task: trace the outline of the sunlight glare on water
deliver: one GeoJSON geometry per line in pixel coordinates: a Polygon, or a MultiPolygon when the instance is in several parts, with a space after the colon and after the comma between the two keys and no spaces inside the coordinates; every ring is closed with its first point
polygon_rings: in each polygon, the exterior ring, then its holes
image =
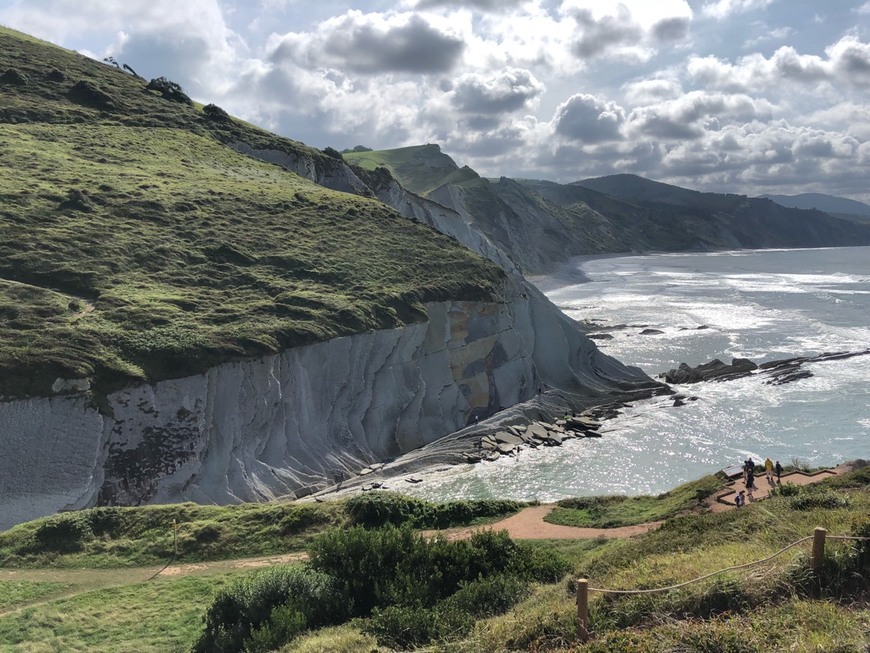
{"type": "MultiPolygon", "coordinates": [[[[539,280],[548,297],[574,319],[593,325],[593,330],[613,336],[596,344],[607,353],[654,376],[685,362],[693,366],[718,358],[728,363],[734,357],[747,357],[757,362],[838,351],[858,351],[870,348],[870,247],[831,249],[750,251],[696,254],[669,254],[584,260],[573,267],[577,280],[539,280]],[[664,332],[657,335],[639,335],[647,327],[664,332]]],[[[870,457],[870,355],[808,364],[814,376],[780,386],[766,385],[761,377],[674,387],[679,392],[699,398],[675,409],[666,397],[639,402],[602,427],[602,439],[570,440],[560,447],[523,450],[519,456],[439,472],[405,491],[433,499],[497,497],[549,501],[569,496],[656,493],[739,462],[749,456],[762,460],[767,456],[787,462],[797,459],[812,465],[831,465],[850,459],[870,457]]]]}

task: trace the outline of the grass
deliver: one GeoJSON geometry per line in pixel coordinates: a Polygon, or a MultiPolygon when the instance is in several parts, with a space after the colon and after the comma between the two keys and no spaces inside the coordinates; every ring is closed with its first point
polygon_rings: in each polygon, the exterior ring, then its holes
{"type": "Polygon", "coordinates": [[[350,499],[315,503],[275,503],[210,506],[190,503],[135,507],[103,507],[65,513],[24,523],[0,534],[0,568],[78,568],[103,569],[160,565],[172,558],[175,548],[173,524],[177,524],[178,559],[187,563],[273,555],[306,550],[311,541],[328,528],[356,523],[372,526],[411,520],[420,528],[464,526],[491,523],[521,508],[516,502],[473,501],[429,502],[384,492],[357,496],[350,499]]]}
{"type": "Polygon", "coordinates": [[[56,594],[71,587],[69,583],[53,582],[38,582],[26,580],[22,581],[8,580],[0,580],[0,612],[7,609],[48,596],[56,594]]]}
{"type": "Polygon", "coordinates": [[[385,150],[362,152],[347,152],[342,155],[347,162],[370,171],[383,166],[408,190],[422,196],[446,183],[455,180],[460,170],[450,157],[441,153],[439,145],[425,145],[385,150]]]}
{"type": "Polygon", "coordinates": [[[0,651],[23,651],[106,652],[129,651],[163,653],[171,651],[188,651],[200,633],[203,614],[217,591],[231,579],[233,575],[216,575],[137,583],[126,586],[89,591],[42,605],[27,607],[13,614],[0,617],[0,651]]]}
{"type": "MultiPolygon", "coordinates": [[[[764,558],[823,525],[832,534],[870,533],[870,467],[848,475],[829,479],[735,510],[710,514],[688,514],[668,519],[659,530],[628,540],[566,540],[533,542],[530,546],[562,555],[572,561],[572,574],[558,585],[533,585],[526,598],[505,614],[478,620],[471,633],[423,648],[430,653],[489,653],[493,651],[671,653],[675,651],[739,653],[754,652],[863,652],[870,642],[869,569],[855,557],[856,544],[829,540],[823,582],[808,582],[808,542],[756,568],[721,575],[674,592],[643,597],[607,598],[594,592],[590,596],[590,616],[593,639],[586,648],[577,644],[572,577],[588,577],[592,587],[649,588],[685,581],[727,566],[764,558]],[[830,496],[838,497],[835,508],[828,508],[830,496]]],[[[219,588],[248,572],[225,573],[228,568],[215,565],[197,575],[143,583],[147,569],[107,570],[51,569],[15,572],[33,577],[26,582],[0,578],[0,592],[18,593],[15,601],[24,606],[10,614],[0,609],[0,651],[31,651],[188,650],[202,629],[201,618],[219,588]],[[70,587],[82,590],[69,597],[70,587]]],[[[366,621],[359,620],[305,634],[280,649],[282,653],[385,653],[365,631],[366,621]]],[[[172,513],[129,508],[144,528],[149,518],[155,529],[172,513]]],[[[162,509],[198,510],[203,507],[177,506],[162,509]]],[[[242,528],[241,512],[232,528],[242,528]]]]}
{"type": "Polygon", "coordinates": [[[657,496],[647,496],[629,497],[622,496],[588,497],[566,499],[558,502],[558,506],[544,519],[551,523],[569,526],[604,528],[627,526],[666,519],[697,508],[708,498],[723,486],[723,480],[716,476],[710,475],[680,486],[670,491],[657,496]]]}
{"type": "Polygon", "coordinates": [[[26,86],[4,86],[0,126],[0,308],[0,396],[48,394],[55,378],[87,378],[103,394],[128,383],[193,375],[226,360],[262,355],[372,329],[389,328],[426,319],[425,301],[493,299],[503,274],[498,268],[427,227],[410,221],[373,199],[328,190],[279,167],[238,154],[225,143],[241,142],[311,158],[316,168],[326,170],[343,164],[319,152],[236,121],[214,123],[196,107],[166,100],[144,89],[145,82],[105,65],[0,28],[0,70],[16,69],[28,79],[26,86]],[[111,98],[113,108],[97,108],[70,98],[68,88],[84,79],[111,98]]]}

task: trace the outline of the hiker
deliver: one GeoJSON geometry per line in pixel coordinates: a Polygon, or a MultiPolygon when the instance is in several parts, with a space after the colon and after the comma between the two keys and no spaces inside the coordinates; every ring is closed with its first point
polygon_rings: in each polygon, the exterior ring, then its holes
{"type": "Polygon", "coordinates": [[[774,466],[772,461],[768,456],[764,463],[765,468],[766,478],[769,484],[773,486],[773,470],[774,466]]]}
{"type": "Polygon", "coordinates": [[[741,490],[735,497],[735,502],[737,509],[745,505],[745,491],[741,490]]]}
{"type": "Polygon", "coordinates": [[[746,482],[749,469],[749,461],[748,459],[744,461],[742,471],[744,485],[746,482]]]}
{"type": "Polygon", "coordinates": [[[781,484],[781,476],[783,469],[782,464],[781,466],[780,461],[777,460],[775,463],[775,469],[777,480],[777,484],[781,484]]]}
{"type": "Polygon", "coordinates": [[[747,475],[746,488],[746,492],[748,497],[750,501],[754,501],[755,480],[754,473],[752,469],[750,469],[747,475]]]}

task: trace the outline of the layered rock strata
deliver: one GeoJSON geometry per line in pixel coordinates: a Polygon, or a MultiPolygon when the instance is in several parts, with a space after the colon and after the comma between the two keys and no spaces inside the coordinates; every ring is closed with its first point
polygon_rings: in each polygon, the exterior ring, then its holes
{"type": "Polygon", "coordinates": [[[446,302],[427,304],[428,321],[397,329],[375,331],[288,350],[277,355],[215,366],[205,374],[128,388],[101,399],[99,410],[92,396],[73,383],[58,384],[67,394],[0,403],[0,528],[57,511],[101,504],[138,504],[191,500],[208,504],[267,500],[282,496],[301,496],[371,464],[409,452],[535,397],[541,389],[558,388],[593,404],[615,394],[661,387],[636,368],[630,368],[603,354],[535,289],[513,276],[506,281],[499,301],[490,303],[446,302]]]}

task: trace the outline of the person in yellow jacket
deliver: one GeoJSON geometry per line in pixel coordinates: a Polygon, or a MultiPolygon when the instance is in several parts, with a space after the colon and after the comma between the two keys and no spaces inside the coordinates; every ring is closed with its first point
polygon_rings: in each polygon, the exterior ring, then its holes
{"type": "Polygon", "coordinates": [[[765,466],[766,477],[769,484],[774,485],[773,473],[774,465],[771,459],[767,457],[764,464],[765,466]]]}

